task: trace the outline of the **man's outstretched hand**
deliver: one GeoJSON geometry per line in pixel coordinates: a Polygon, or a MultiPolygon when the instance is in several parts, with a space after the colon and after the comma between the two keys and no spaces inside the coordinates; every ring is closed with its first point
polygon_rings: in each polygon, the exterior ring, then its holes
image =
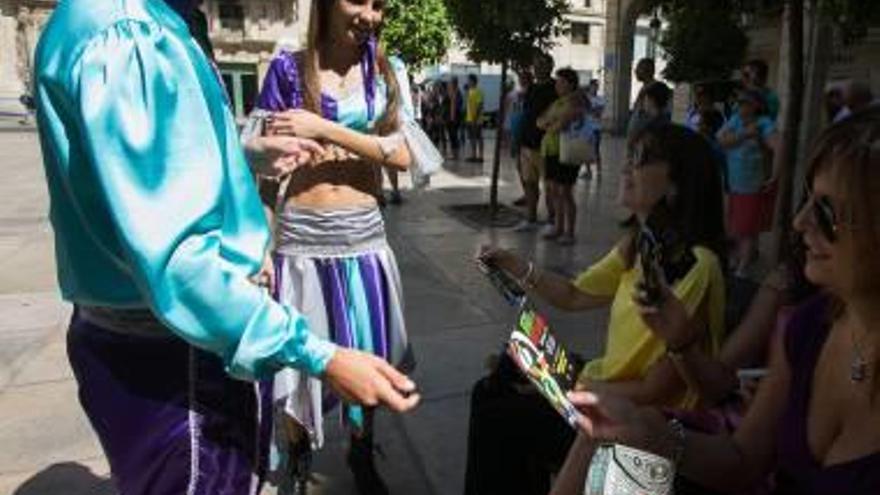
{"type": "Polygon", "coordinates": [[[275,135],[256,137],[246,143],[246,147],[253,172],[259,175],[278,178],[287,175],[300,166],[310,163],[316,158],[326,153],[323,147],[316,141],[298,137],[275,135]]]}
{"type": "Polygon", "coordinates": [[[416,392],[416,385],[406,376],[382,359],[370,354],[353,350],[339,348],[326,368],[324,379],[344,401],[371,407],[383,405],[396,412],[405,412],[415,408],[421,398],[416,392]]]}

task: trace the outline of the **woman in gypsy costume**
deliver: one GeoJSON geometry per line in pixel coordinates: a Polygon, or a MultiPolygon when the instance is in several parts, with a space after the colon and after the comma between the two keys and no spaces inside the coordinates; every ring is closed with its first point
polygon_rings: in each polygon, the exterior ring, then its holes
{"type": "MultiPolygon", "coordinates": [[[[285,182],[261,181],[261,191],[267,210],[275,212],[275,296],[300,310],[310,320],[312,332],[345,347],[368,351],[403,369],[411,369],[413,362],[404,326],[400,277],[395,258],[386,240],[384,224],[376,198],[381,194],[382,168],[406,171],[413,161],[408,144],[406,127],[414,122],[406,69],[399,60],[386,57],[376,42],[383,20],[384,1],[314,0],[312,7],[307,48],[300,52],[281,51],[270,65],[251,125],[252,133],[261,118],[265,123],[264,132],[315,139],[324,144],[327,153],[313,165],[296,169],[285,182]]],[[[281,489],[304,493],[310,452],[323,444],[322,416],[336,401],[322,390],[321,382],[298,372],[282,372],[275,377],[275,399],[279,414],[276,420],[278,449],[288,474],[281,489]]],[[[348,460],[360,493],[388,493],[373,464],[372,410],[346,406],[342,416],[353,431],[348,460]]]]}

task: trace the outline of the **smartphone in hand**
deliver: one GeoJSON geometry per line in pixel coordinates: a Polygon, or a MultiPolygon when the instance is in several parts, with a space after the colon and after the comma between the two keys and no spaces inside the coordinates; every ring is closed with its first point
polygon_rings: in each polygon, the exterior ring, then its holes
{"type": "Polygon", "coordinates": [[[642,271],[642,278],[639,282],[636,297],[642,305],[657,306],[663,303],[663,286],[673,284],[686,276],[696,262],[696,257],[687,241],[678,229],[672,213],[665,201],[660,201],[641,227],[637,240],[637,252],[642,271]]]}
{"type": "Polygon", "coordinates": [[[527,296],[525,291],[518,282],[514,279],[505,271],[496,265],[492,260],[482,259],[478,259],[477,262],[478,269],[486,275],[492,284],[501,294],[510,305],[517,308],[522,308],[526,302],[527,296]]]}

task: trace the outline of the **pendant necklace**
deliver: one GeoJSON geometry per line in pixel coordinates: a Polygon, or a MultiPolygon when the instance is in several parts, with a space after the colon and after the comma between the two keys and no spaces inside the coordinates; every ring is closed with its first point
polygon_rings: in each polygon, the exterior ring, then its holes
{"type": "Polygon", "coordinates": [[[855,335],[855,330],[851,330],[852,346],[852,357],[850,365],[850,378],[853,383],[858,384],[864,382],[868,377],[868,371],[869,363],[864,356],[861,348],[855,335]]]}

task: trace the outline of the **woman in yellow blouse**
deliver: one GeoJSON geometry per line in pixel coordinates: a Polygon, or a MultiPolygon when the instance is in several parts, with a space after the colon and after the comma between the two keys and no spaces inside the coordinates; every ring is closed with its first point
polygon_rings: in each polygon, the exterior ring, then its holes
{"type": "MultiPolygon", "coordinates": [[[[632,161],[623,170],[619,201],[632,215],[622,240],[605,257],[573,280],[538,269],[533,263],[503,249],[487,249],[480,255],[519,279],[531,295],[561,309],[577,312],[611,306],[605,353],[585,365],[578,380],[580,388],[623,395],[638,403],[694,408],[699,399],[676,368],[676,356],[688,346],[700,345],[709,353],[717,353],[723,334],[724,284],[719,254],[723,252],[724,238],[720,176],[710,146],[699,136],[677,125],[661,124],[648,127],[637,139],[632,161]],[[671,283],[673,292],[686,306],[691,315],[703,322],[704,333],[687,342],[666,342],[654,335],[644,324],[633,298],[642,273],[635,254],[639,226],[662,201],[669,210],[674,228],[690,248],[695,260],[687,274],[671,283]]],[[[489,493],[548,494],[551,474],[559,468],[576,434],[538,394],[523,392],[494,373],[477,383],[472,396],[465,494],[472,495],[489,493]]]]}

